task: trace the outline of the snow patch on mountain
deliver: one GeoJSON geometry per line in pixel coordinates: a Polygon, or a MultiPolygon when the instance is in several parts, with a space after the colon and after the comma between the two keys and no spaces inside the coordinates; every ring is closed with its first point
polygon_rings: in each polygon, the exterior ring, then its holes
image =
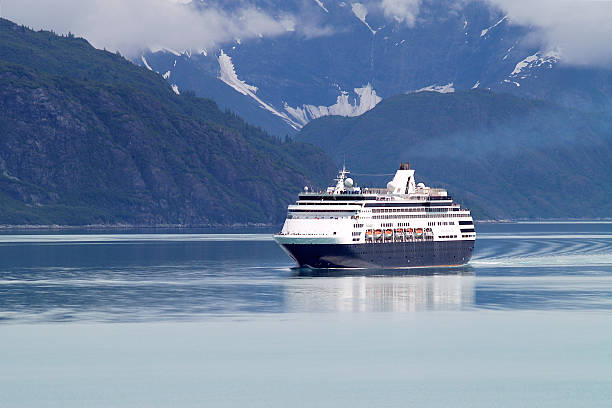
{"type": "Polygon", "coordinates": [[[153,71],[153,70],[149,64],[148,63],[144,55],[143,56],[142,54],[141,59],[144,65],[148,70],[153,71]]]}
{"type": "Polygon", "coordinates": [[[367,13],[367,9],[363,4],[359,3],[352,3],[351,5],[353,14],[369,29],[372,34],[376,34],[376,30],[372,29],[372,27],[367,23],[366,19],[367,13]]]}
{"type": "Polygon", "coordinates": [[[166,73],[162,75],[165,80],[166,78],[166,80],[170,77],[171,73],[171,71],[167,71],[166,73]]]}
{"type": "Polygon", "coordinates": [[[165,47],[151,47],[150,50],[152,53],[163,52],[167,52],[172,54],[176,56],[180,56],[183,55],[184,52],[182,53],[176,50],[165,47]]]}
{"type": "Polygon", "coordinates": [[[286,113],[280,112],[273,107],[262,100],[254,94],[259,90],[256,86],[250,85],[238,78],[231,57],[220,50],[220,54],[218,58],[220,69],[220,74],[218,78],[223,82],[231,87],[238,92],[255,100],[262,108],[267,110],[281,118],[293,128],[298,131],[302,126],[289,117],[286,113]]]}
{"type": "Polygon", "coordinates": [[[250,85],[243,81],[239,79],[235,71],[235,69],[230,56],[226,55],[222,49],[218,58],[220,69],[220,74],[219,79],[228,85],[233,88],[238,92],[244,95],[248,95],[256,93],[259,89],[255,86],[250,85]]]}
{"type": "Polygon", "coordinates": [[[329,11],[324,5],[321,0],[314,0],[325,12],[329,13],[329,11]]]}
{"type": "Polygon", "coordinates": [[[475,89],[479,87],[480,85],[480,81],[478,80],[472,87],[471,89],[475,89]]]}
{"type": "Polygon", "coordinates": [[[513,46],[509,48],[506,50],[506,53],[502,59],[503,60],[505,61],[509,56],[512,50],[514,49],[516,44],[515,45],[511,45],[513,46]]]}
{"type": "Polygon", "coordinates": [[[176,84],[172,84],[171,87],[174,92],[178,95],[180,95],[179,89],[177,85],[176,84]]]}
{"type": "Polygon", "coordinates": [[[311,120],[324,116],[334,115],[345,116],[358,116],[374,108],[382,99],[373,88],[370,83],[360,88],[354,88],[354,93],[358,96],[351,101],[348,92],[342,90],[334,105],[328,106],[303,105],[294,108],[285,103],[284,109],[302,126],[306,124],[311,120]]]}
{"type": "Polygon", "coordinates": [[[413,92],[415,93],[427,91],[432,92],[447,93],[451,93],[455,92],[454,83],[452,82],[445,85],[439,85],[435,84],[419,89],[413,92]]]}
{"type": "Polygon", "coordinates": [[[517,86],[518,87],[520,87],[520,83],[506,79],[504,79],[503,82],[506,83],[511,83],[517,86]]]}
{"type": "Polygon", "coordinates": [[[354,116],[360,115],[365,112],[371,110],[383,99],[378,95],[369,82],[367,85],[361,88],[354,88],[354,92],[359,96],[360,101],[359,108],[354,116]]]}
{"type": "Polygon", "coordinates": [[[560,53],[557,51],[550,51],[546,53],[538,52],[525,58],[517,63],[514,69],[510,74],[511,77],[515,77],[520,76],[522,80],[527,77],[529,74],[523,71],[544,66],[550,69],[553,68],[554,64],[558,62],[560,58],[560,53]]]}
{"type": "Polygon", "coordinates": [[[481,31],[480,37],[484,37],[489,31],[493,29],[499,25],[507,19],[507,16],[505,16],[493,25],[481,31]]]}

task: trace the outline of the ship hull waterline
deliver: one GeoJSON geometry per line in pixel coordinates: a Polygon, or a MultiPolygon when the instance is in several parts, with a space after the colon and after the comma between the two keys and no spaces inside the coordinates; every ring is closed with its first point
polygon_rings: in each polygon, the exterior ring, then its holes
{"type": "Polygon", "coordinates": [[[434,267],[453,267],[467,264],[471,259],[474,249],[475,240],[456,240],[454,241],[428,241],[350,244],[319,244],[279,243],[283,250],[294,259],[298,267],[318,269],[374,268],[411,268],[434,267]]]}

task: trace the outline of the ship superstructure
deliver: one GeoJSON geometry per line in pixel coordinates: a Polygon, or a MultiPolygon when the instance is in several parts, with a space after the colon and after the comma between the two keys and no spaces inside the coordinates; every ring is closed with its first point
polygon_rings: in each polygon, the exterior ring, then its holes
{"type": "Polygon", "coordinates": [[[357,187],[344,166],[335,180],[335,185],[328,187],[326,191],[310,192],[306,187],[296,203],[288,206],[287,218],[281,232],[273,237],[276,241],[296,262],[300,267],[323,268],[394,268],[463,265],[470,261],[473,252],[476,235],[470,211],[455,203],[444,189],[431,188],[415,181],[414,172],[407,163],[402,163],[387,188],[363,188],[357,187]]]}

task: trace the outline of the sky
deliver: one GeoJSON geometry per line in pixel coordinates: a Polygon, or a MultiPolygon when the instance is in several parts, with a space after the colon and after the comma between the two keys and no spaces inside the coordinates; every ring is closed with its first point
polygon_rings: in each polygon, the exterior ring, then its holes
{"type": "Polygon", "coordinates": [[[541,42],[546,49],[559,49],[564,63],[579,65],[612,65],[612,49],[610,45],[612,38],[612,1],[562,0],[486,0],[490,3],[502,9],[510,17],[510,23],[534,27],[531,42],[541,42]]]}
{"type": "MultiPolygon", "coordinates": [[[[3,17],[36,28],[51,29],[59,33],[71,32],[87,39],[95,46],[133,56],[145,49],[169,48],[180,51],[187,49],[213,49],[225,43],[262,36],[266,37],[277,36],[296,31],[307,37],[331,34],[335,28],[323,26],[310,16],[296,15],[276,10],[274,15],[258,9],[248,0],[230,0],[219,3],[234,5],[231,11],[216,6],[214,0],[197,10],[188,4],[188,0],[1,0],[3,17]]],[[[532,36],[525,40],[537,43],[547,50],[559,50],[564,63],[580,65],[612,65],[612,49],[609,45],[612,35],[612,1],[562,0],[456,0],[460,2],[479,1],[484,2],[508,15],[509,23],[532,27],[532,36]]],[[[424,3],[438,0],[360,0],[372,12],[380,12],[389,20],[412,27],[418,24],[419,12],[424,3]]],[[[333,0],[320,0],[322,4],[331,4],[333,0]]],[[[317,0],[302,0],[316,5],[317,0]]]]}

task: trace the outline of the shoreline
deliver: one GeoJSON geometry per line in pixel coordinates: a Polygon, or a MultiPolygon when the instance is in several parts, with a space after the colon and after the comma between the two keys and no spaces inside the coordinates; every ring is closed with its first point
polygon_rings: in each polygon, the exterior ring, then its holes
{"type": "Polygon", "coordinates": [[[104,224],[82,225],[0,225],[0,232],[5,231],[32,231],[55,230],[114,230],[118,231],[123,230],[152,230],[163,229],[186,230],[200,229],[204,230],[209,229],[239,230],[244,229],[257,229],[278,228],[282,227],[282,224],[269,224],[249,223],[247,224],[205,224],[195,225],[173,224],[142,225],[136,224],[104,224]]]}
{"type": "MultiPolygon", "coordinates": [[[[116,231],[125,230],[156,230],[163,229],[186,230],[201,229],[230,230],[259,229],[282,228],[282,223],[278,224],[248,223],[237,223],[235,224],[198,224],[194,225],[178,224],[162,224],[150,225],[128,224],[103,224],[81,225],[0,225],[0,232],[9,231],[35,231],[54,230],[59,231],[82,230],[112,230],[116,231]]],[[[612,218],[562,218],[538,219],[522,218],[520,219],[474,220],[474,224],[529,224],[548,223],[552,224],[559,223],[612,223],[612,218]]]]}

